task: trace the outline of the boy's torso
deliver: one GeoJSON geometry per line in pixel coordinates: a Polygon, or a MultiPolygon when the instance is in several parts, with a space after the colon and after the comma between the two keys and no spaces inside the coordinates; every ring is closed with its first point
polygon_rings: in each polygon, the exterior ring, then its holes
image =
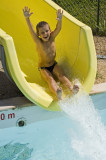
{"type": "Polygon", "coordinates": [[[39,59],[39,67],[48,67],[53,65],[54,63],[56,54],[55,41],[50,39],[50,40],[46,42],[42,42],[42,40],[39,40],[41,41],[37,44],[37,48],[39,59]]]}

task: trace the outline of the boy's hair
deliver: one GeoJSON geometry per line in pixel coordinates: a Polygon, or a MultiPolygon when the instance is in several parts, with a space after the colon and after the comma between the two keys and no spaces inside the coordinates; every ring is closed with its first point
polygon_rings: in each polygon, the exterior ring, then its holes
{"type": "Polygon", "coordinates": [[[44,21],[40,21],[42,22],[39,22],[36,26],[37,35],[39,36],[39,28],[40,28],[47,24],[50,25],[46,22],[44,21]]]}

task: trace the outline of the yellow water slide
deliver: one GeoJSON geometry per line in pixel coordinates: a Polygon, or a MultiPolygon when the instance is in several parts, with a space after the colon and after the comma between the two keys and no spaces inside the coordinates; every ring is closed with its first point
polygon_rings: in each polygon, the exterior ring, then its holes
{"type": "MultiPolygon", "coordinates": [[[[56,10],[60,8],[60,7],[50,0],[0,0],[0,45],[4,48],[5,56],[6,68],[8,73],[11,78],[16,84],[23,94],[31,101],[39,106],[43,107],[49,110],[60,110],[60,109],[57,103],[54,99],[50,92],[46,83],[42,79],[38,70],[38,57],[35,45],[31,36],[23,14],[22,9],[24,6],[28,6],[34,14],[31,17],[31,21],[35,29],[38,22],[43,20],[48,22],[51,26],[51,30],[54,30],[56,23],[56,10]]],[[[89,93],[94,83],[96,72],[96,54],[93,39],[92,32],[90,28],[76,19],[70,15],[65,11],[64,12],[62,29],[56,39],[56,52],[57,54],[56,59],[60,65],[64,67],[64,70],[70,80],[74,78],[79,78],[82,84],[84,89],[89,93]]]]}

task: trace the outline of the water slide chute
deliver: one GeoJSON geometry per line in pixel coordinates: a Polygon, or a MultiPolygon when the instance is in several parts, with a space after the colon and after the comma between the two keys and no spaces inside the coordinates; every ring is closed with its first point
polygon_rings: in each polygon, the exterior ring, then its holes
{"type": "MultiPolygon", "coordinates": [[[[50,0],[14,0],[9,0],[11,1],[5,0],[0,0],[0,46],[4,48],[6,68],[9,76],[15,83],[24,95],[32,102],[48,110],[56,111],[61,109],[58,105],[57,101],[55,101],[48,88],[47,84],[42,79],[38,70],[38,58],[36,49],[35,44],[31,36],[23,14],[22,10],[24,6],[28,6],[34,14],[31,17],[31,21],[35,29],[37,23],[42,20],[47,21],[50,25],[52,31],[56,25],[56,10],[60,8],[57,4],[50,0]]],[[[56,50],[57,54],[56,59],[60,65],[65,66],[65,71],[69,79],[72,80],[72,78],[79,78],[82,84],[85,91],[89,93],[94,83],[96,72],[97,65],[96,60],[96,55],[92,33],[90,28],[73,17],[64,10],[62,29],[56,39],[56,50]]]]}

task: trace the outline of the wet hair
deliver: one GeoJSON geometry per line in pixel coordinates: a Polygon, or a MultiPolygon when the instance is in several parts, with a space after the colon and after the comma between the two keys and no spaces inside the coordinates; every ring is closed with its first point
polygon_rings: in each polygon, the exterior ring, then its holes
{"type": "MultiPolygon", "coordinates": [[[[40,28],[47,24],[49,25],[47,22],[43,21],[39,22],[36,26],[36,30],[38,37],[39,35],[39,28],[40,28]]],[[[50,27],[49,26],[49,28],[50,28],[50,27]]]]}

